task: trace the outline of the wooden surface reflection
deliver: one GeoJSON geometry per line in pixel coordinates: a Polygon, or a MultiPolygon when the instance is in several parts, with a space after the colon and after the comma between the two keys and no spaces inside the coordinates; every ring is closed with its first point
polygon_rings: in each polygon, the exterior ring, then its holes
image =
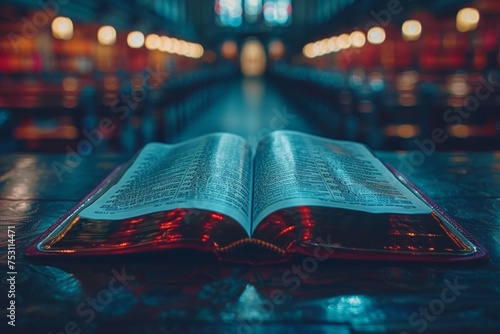
{"type": "MultiPolygon", "coordinates": [[[[3,232],[8,225],[16,225],[17,265],[17,328],[20,333],[62,332],[69,322],[84,332],[124,332],[209,331],[235,333],[330,331],[342,333],[359,332],[417,332],[425,326],[425,333],[448,331],[460,333],[497,333],[500,329],[500,224],[500,154],[445,154],[437,153],[427,158],[426,164],[407,170],[406,175],[491,251],[489,262],[474,264],[411,264],[396,262],[321,261],[313,258],[296,257],[291,262],[270,266],[245,266],[218,262],[214,256],[184,251],[165,254],[112,258],[101,257],[90,261],[74,261],[27,262],[22,255],[26,245],[49,226],[94,187],[118,164],[127,160],[128,156],[91,156],[65,175],[63,181],[59,181],[51,166],[54,161],[64,162],[65,157],[58,155],[9,155],[0,157],[0,223],[3,232]],[[445,309],[438,314],[429,313],[429,321],[418,313],[420,308],[434,309],[443,294],[451,301],[450,284],[458,291],[453,301],[442,303],[445,309]]],[[[409,156],[383,152],[381,158],[397,167],[409,156]]],[[[3,271],[5,271],[7,235],[0,236],[3,271]]],[[[7,285],[1,285],[1,295],[7,295],[7,285]]]]}

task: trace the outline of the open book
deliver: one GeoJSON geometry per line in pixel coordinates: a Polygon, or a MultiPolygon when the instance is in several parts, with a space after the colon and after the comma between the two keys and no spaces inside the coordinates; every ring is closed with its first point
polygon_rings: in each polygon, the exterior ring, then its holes
{"type": "Polygon", "coordinates": [[[114,172],[92,193],[30,246],[27,255],[103,255],[171,249],[192,249],[215,252],[221,259],[246,262],[283,260],[294,254],[340,258],[442,261],[484,258],[488,253],[465,231],[396,172],[387,167],[363,145],[355,142],[331,140],[291,131],[276,131],[263,138],[254,151],[242,137],[224,133],[209,134],[177,145],[154,143],[146,145],[131,161],[114,172]]]}

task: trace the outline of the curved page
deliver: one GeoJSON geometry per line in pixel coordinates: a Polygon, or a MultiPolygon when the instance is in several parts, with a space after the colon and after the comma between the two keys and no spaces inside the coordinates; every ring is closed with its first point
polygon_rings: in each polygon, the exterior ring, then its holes
{"type": "Polygon", "coordinates": [[[155,143],[148,144],[140,153],[134,162],[117,183],[93,203],[80,213],[80,217],[95,220],[120,220],[180,208],[193,208],[222,213],[238,221],[250,236],[250,211],[252,166],[251,153],[246,142],[240,137],[228,134],[213,134],[175,145],[155,143]]]}
{"type": "Polygon", "coordinates": [[[314,206],[344,209],[373,213],[410,214],[428,214],[432,212],[431,208],[408,189],[362,144],[351,142],[331,140],[289,131],[278,131],[267,136],[259,145],[255,159],[253,210],[254,223],[252,232],[256,229],[259,223],[268,215],[279,210],[299,206],[314,206]]]}

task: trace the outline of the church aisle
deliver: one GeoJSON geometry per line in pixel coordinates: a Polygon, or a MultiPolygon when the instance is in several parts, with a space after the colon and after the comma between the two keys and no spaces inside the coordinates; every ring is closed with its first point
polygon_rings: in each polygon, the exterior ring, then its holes
{"type": "Polygon", "coordinates": [[[261,138],[271,131],[283,129],[300,131],[317,135],[322,135],[299,111],[296,107],[286,100],[279,90],[264,78],[242,78],[235,82],[227,91],[225,97],[215,102],[207,111],[202,111],[201,116],[188,123],[185,129],[179,133],[176,142],[188,140],[204,134],[216,132],[228,132],[242,136],[254,144],[261,138]]]}

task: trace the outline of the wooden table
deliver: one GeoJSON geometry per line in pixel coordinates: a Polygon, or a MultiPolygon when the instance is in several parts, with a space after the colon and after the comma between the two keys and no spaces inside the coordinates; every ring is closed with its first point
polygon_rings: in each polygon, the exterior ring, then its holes
{"type": "Polygon", "coordinates": [[[262,333],[275,332],[354,333],[358,332],[429,333],[500,333],[500,153],[436,153],[426,157],[420,166],[410,165],[409,154],[379,153],[381,158],[406,172],[407,176],[456,219],[491,251],[489,262],[466,264],[411,264],[387,262],[363,262],[333,261],[321,262],[317,270],[300,279],[298,285],[288,286],[282,278],[283,273],[301,263],[299,258],[283,265],[257,267],[218,263],[211,256],[164,254],[119,258],[104,258],[81,261],[28,262],[23,255],[27,244],[75,204],[117,165],[129,157],[120,155],[91,155],[59,178],[52,167],[55,162],[64,163],[64,155],[0,155],[0,245],[2,281],[1,290],[1,327],[12,330],[5,315],[9,285],[6,280],[7,226],[15,226],[16,261],[16,328],[19,333],[116,333],[183,332],[262,333]],[[283,295],[276,299],[276,291],[283,295]]]}

